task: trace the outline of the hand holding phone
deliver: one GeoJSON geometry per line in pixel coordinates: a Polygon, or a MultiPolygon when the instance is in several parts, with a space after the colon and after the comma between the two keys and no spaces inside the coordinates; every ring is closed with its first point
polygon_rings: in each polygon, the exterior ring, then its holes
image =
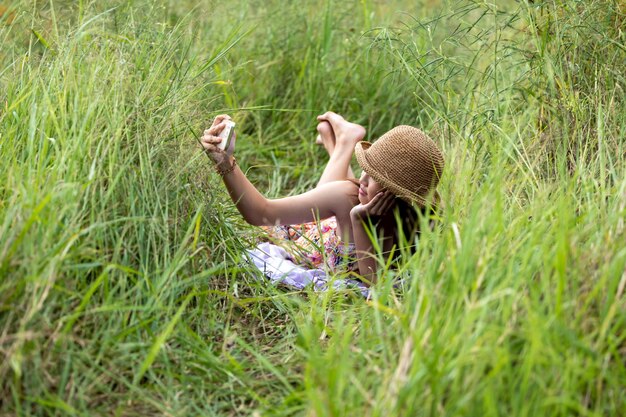
{"type": "Polygon", "coordinates": [[[230,120],[226,120],[224,123],[227,125],[224,128],[218,135],[222,140],[217,146],[221,149],[225,151],[230,148],[231,141],[233,141],[235,136],[234,131],[236,124],[230,120]]]}

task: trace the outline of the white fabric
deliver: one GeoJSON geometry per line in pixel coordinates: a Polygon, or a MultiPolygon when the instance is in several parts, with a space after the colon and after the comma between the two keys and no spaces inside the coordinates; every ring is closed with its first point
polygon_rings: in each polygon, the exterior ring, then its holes
{"type": "Polygon", "coordinates": [[[275,285],[282,284],[295,289],[302,289],[311,286],[317,291],[325,291],[331,288],[338,289],[353,288],[357,290],[365,297],[369,297],[369,288],[361,282],[356,280],[335,278],[330,281],[327,272],[321,269],[308,269],[292,262],[284,248],[267,242],[262,242],[254,249],[248,250],[249,257],[252,262],[258,269],[266,277],[275,285]]]}

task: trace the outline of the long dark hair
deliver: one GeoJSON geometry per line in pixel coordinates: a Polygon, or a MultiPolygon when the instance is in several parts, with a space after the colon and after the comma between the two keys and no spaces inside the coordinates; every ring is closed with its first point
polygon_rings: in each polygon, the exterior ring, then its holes
{"type": "MultiPolygon", "coordinates": [[[[414,241],[421,233],[421,218],[433,214],[436,210],[431,207],[420,207],[410,203],[402,199],[398,198],[396,200],[396,220],[398,223],[395,230],[395,242],[398,246],[402,242],[406,242],[411,249],[413,253],[415,249],[414,241]]],[[[431,219],[429,222],[429,226],[431,230],[434,225],[431,219]]]]}

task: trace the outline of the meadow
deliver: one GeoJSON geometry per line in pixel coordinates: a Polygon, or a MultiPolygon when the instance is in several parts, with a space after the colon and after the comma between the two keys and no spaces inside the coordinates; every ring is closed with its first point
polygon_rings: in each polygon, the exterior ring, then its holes
{"type": "Polygon", "coordinates": [[[0,20],[0,416],[198,416],[622,416],[626,414],[626,102],[626,3],[622,0],[496,0],[285,1],[271,0],[3,1],[0,20]],[[316,115],[331,109],[366,127],[370,142],[397,124],[412,124],[428,132],[445,153],[446,167],[439,191],[445,204],[436,229],[422,233],[415,254],[406,253],[398,270],[382,265],[380,279],[368,301],[348,291],[296,292],[266,284],[243,258],[260,233],[241,219],[196,139],[217,114],[228,113],[238,122],[237,161],[265,196],[275,197],[301,192],[315,185],[326,161],[324,150],[314,144],[316,115]]]}

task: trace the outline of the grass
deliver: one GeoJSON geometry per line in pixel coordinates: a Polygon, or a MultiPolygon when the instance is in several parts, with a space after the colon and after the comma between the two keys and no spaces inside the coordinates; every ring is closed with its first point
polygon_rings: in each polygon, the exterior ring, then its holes
{"type": "Polygon", "coordinates": [[[418,416],[423,415],[620,416],[626,408],[626,305],[623,292],[626,285],[626,148],[624,2],[615,0],[508,2],[452,1],[328,2],[144,2],[6,2],[0,22],[0,281],[0,415],[197,415],[418,416]],[[440,191],[446,206],[437,232],[423,234],[416,254],[407,256],[398,270],[385,270],[369,301],[343,293],[292,292],[264,285],[242,259],[243,250],[254,243],[257,232],[242,221],[194,139],[217,113],[228,112],[239,122],[238,162],[268,197],[300,192],[314,185],[326,159],[314,143],[314,116],[330,108],[367,127],[370,141],[398,123],[413,124],[429,132],[444,150],[447,165],[440,191]],[[403,277],[407,285],[395,289],[392,278],[403,277]]]}

